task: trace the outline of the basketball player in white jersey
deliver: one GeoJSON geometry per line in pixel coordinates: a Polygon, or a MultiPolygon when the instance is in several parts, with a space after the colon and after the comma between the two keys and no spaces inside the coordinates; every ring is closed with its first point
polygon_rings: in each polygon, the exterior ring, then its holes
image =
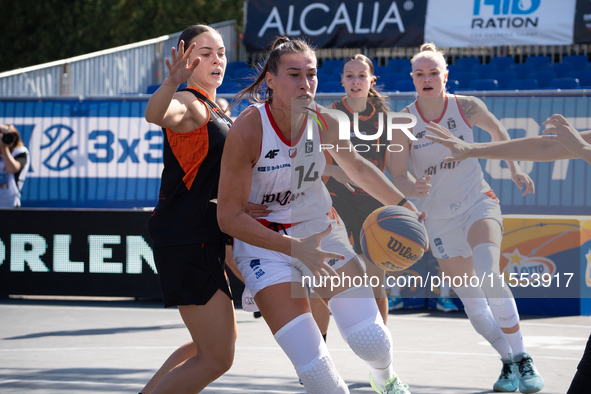
{"type": "MultiPolygon", "coordinates": [[[[411,59],[413,81],[419,98],[402,111],[416,115],[417,123],[412,132],[418,140],[412,141],[401,133],[393,133],[392,143],[397,143],[410,148],[391,155],[389,170],[395,185],[404,193],[411,196],[415,189],[415,180],[406,176],[409,162],[419,183],[432,185],[429,192],[418,200],[419,208],[427,213],[426,226],[433,254],[438,260],[444,275],[450,277],[492,276],[493,280],[480,287],[469,286],[469,282],[454,289],[462,301],[470,321],[477,332],[487,339],[500,355],[503,365],[499,378],[493,385],[494,391],[511,392],[519,388],[522,393],[533,393],[542,390],[543,381],[524,345],[519,324],[519,316],[513,296],[507,286],[503,286],[500,274],[500,246],[502,238],[502,218],[498,199],[484,179],[480,165],[476,158],[458,162],[445,163],[444,158],[450,154],[447,149],[425,138],[429,122],[445,125],[456,137],[473,143],[472,127],[477,126],[488,132],[493,141],[509,140],[508,133],[502,125],[488,110],[483,102],[474,97],[447,95],[445,88],[448,72],[444,55],[431,44],[424,44],[419,53],[411,59]]],[[[513,180],[521,190],[525,183],[524,195],[534,191],[533,181],[519,168],[517,163],[507,162],[513,180]]]]}
{"type": "MultiPolygon", "coordinates": [[[[328,394],[350,392],[335,368],[319,330],[310,312],[307,288],[302,285],[302,277],[333,275],[364,276],[363,264],[352,250],[344,228],[331,207],[331,200],[321,178],[326,163],[319,143],[350,147],[348,140],[338,141],[337,122],[327,115],[319,117],[313,99],[317,87],[315,53],[305,42],[281,37],[274,41],[267,61],[253,84],[240,93],[256,103],[240,114],[228,135],[223,155],[218,200],[218,221],[223,231],[234,237],[234,257],[245,280],[244,308],[255,307],[260,310],[275,338],[293,364],[308,393],[328,394]],[[262,203],[272,212],[263,220],[255,220],[244,212],[246,202],[262,203]],[[263,81],[267,86],[267,101],[261,100],[258,93],[263,81]],[[311,121],[312,138],[308,139],[308,125],[311,121]],[[313,119],[310,115],[317,117],[322,127],[313,119]]],[[[370,287],[351,287],[350,283],[334,289],[315,287],[314,291],[328,303],[340,332],[355,353],[366,362],[370,370],[370,382],[377,392],[408,394],[407,385],[402,383],[393,370],[393,348],[390,333],[383,323],[370,287]]],[[[389,205],[401,204],[418,213],[414,205],[408,202],[377,168],[350,149],[334,149],[331,154],[352,180],[383,203],[389,205]]]]}

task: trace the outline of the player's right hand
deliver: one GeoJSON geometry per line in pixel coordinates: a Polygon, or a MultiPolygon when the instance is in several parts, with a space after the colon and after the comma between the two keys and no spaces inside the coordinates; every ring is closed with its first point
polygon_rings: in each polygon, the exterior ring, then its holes
{"type": "Polygon", "coordinates": [[[418,198],[420,198],[424,197],[428,195],[431,187],[432,186],[429,182],[431,178],[431,175],[427,175],[429,176],[417,179],[414,185],[415,193],[418,198]]]}
{"type": "Polygon", "coordinates": [[[180,40],[178,47],[178,51],[173,47],[171,50],[171,54],[172,64],[167,58],[165,61],[168,71],[168,75],[167,80],[176,85],[179,85],[189,79],[200,62],[201,58],[197,57],[190,63],[189,62],[191,53],[196,48],[196,43],[192,43],[185,53],[184,48],[184,41],[180,40]]]}
{"type": "Polygon", "coordinates": [[[426,125],[426,130],[436,134],[436,136],[429,135],[425,135],[425,138],[441,144],[450,149],[451,155],[447,157],[442,161],[446,162],[461,161],[470,157],[468,154],[471,148],[470,144],[456,137],[448,130],[444,127],[431,121],[430,123],[426,125]]]}
{"type": "Polygon", "coordinates": [[[329,234],[332,229],[332,224],[326,229],[304,238],[292,238],[291,245],[291,253],[292,257],[299,259],[304,265],[310,269],[319,282],[322,276],[338,276],[337,272],[332,267],[325,262],[330,259],[345,260],[344,256],[340,254],[322,250],[320,244],[323,238],[329,234]]]}

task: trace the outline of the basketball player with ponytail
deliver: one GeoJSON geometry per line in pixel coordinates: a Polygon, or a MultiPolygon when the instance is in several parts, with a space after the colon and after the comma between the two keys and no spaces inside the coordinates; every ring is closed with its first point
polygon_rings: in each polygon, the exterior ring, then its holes
{"type": "MultiPolygon", "coordinates": [[[[345,149],[351,142],[338,140],[338,121],[323,113],[322,129],[308,114],[318,116],[323,110],[313,102],[317,84],[316,71],[316,54],[304,41],[280,37],[272,45],[267,60],[254,83],[240,93],[239,98],[246,96],[254,103],[239,115],[228,135],[223,155],[218,198],[218,219],[221,229],[234,238],[234,258],[245,280],[243,308],[259,309],[278,343],[292,362],[308,393],[326,394],[350,392],[336,370],[317,326],[310,312],[307,289],[303,284],[303,279],[331,275],[364,276],[364,267],[350,245],[345,229],[331,206],[330,196],[321,179],[326,162],[319,143],[337,145],[340,149],[331,151],[333,157],[353,181],[384,204],[393,205],[400,203],[419,214],[416,210],[379,170],[350,149],[345,149]],[[263,220],[256,220],[245,213],[246,202],[263,203],[271,213],[263,220]],[[308,121],[312,122],[312,139],[307,138],[308,121]],[[264,98],[259,98],[259,92],[264,83],[267,88],[264,98]]],[[[369,367],[371,384],[378,393],[408,394],[407,385],[403,384],[393,370],[393,347],[391,337],[379,313],[371,287],[348,287],[346,283],[338,288],[325,287],[313,289],[327,303],[342,336],[352,349],[369,367]]]]}
{"type": "MultiPolygon", "coordinates": [[[[392,143],[397,143],[409,148],[392,155],[390,170],[395,185],[406,194],[414,196],[415,182],[406,175],[409,162],[418,182],[429,183],[431,187],[427,194],[418,199],[419,208],[427,213],[426,227],[431,244],[431,249],[445,275],[453,278],[466,276],[491,277],[493,283],[486,283],[481,287],[466,286],[453,288],[464,304],[467,315],[475,330],[485,338],[501,356],[503,367],[498,380],[493,386],[494,391],[514,391],[518,388],[522,393],[533,393],[542,390],[543,381],[523,343],[516,304],[508,286],[503,286],[500,274],[500,246],[502,238],[502,218],[498,199],[485,181],[477,158],[461,162],[443,163],[449,152],[446,148],[423,138],[429,132],[428,124],[440,124],[450,129],[452,134],[468,142],[474,142],[472,127],[477,126],[488,132],[493,141],[510,140],[505,128],[488,110],[479,98],[446,94],[445,88],[448,72],[445,57],[433,44],[424,44],[412,60],[412,77],[418,96],[417,100],[402,111],[416,115],[417,124],[412,130],[418,141],[411,141],[402,133],[393,133],[392,143]]],[[[521,190],[526,185],[523,195],[534,191],[533,182],[515,162],[507,161],[513,180],[521,190]]]]}
{"type": "MultiPolygon", "coordinates": [[[[331,104],[332,108],[339,110],[347,115],[352,123],[354,114],[358,112],[358,121],[359,131],[365,135],[376,135],[379,120],[378,115],[387,113],[389,109],[385,100],[375,89],[376,81],[373,64],[369,58],[361,54],[356,54],[344,63],[342,72],[341,83],[345,90],[346,96],[342,99],[331,104]]],[[[331,195],[333,206],[345,224],[349,237],[354,244],[356,253],[361,254],[361,248],[359,236],[364,220],[376,209],[383,206],[379,201],[369,195],[362,189],[356,186],[332,158],[329,153],[325,151],[327,163],[324,173],[325,177],[329,176],[326,182],[326,186],[331,195]]],[[[379,286],[373,288],[377,304],[385,324],[387,323],[388,309],[388,302],[385,291],[385,271],[366,260],[365,264],[368,277],[379,277],[379,286]]],[[[387,137],[384,132],[379,140],[371,141],[371,144],[381,144],[366,152],[358,152],[383,172],[385,164],[387,137]]],[[[313,315],[324,337],[327,331],[330,319],[330,312],[323,302],[313,297],[311,301],[313,315]]],[[[351,141],[353,145],[369,143],[351,134],[351,141]]]]}

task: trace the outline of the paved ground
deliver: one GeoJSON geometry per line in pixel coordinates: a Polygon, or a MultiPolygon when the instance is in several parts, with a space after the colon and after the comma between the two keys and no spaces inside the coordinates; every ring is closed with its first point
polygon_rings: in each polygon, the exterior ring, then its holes
{"type": "MultiPolygon", "coordinates": [[[[53,300],[9,299],[0,301],[0,393],[55,394],[86,393],[137,393],[155,370],[176,346],[190,339],[175,309],[164,310],[158,302],[74,300],[53,300]]],[[[463,313],[448,314],[428,311],[410,312],[402,311],[390,316],[388,324],[395,340],[397,358],[395,364],[397,372],[410,387],[413,394],[430,393],[446,394],[489,393],[500,371],[501,364],[494,352],[474,331],[463,313]]],[[[237,310],[239,334],[235,364],[229,372],[203,392],[208,394],[245,393],[304,393],[288,360],[280,350],[262,319],[254,319],[252,314],[237,310]]],[[[543,393],[565,393],[581,356],[591,329],[591,317],[545,317],[523,316],[522,324],[527,346],[546,382],[543,393]]],[[[337,367],[353,393],[373,393],[367,382],[367,371],[364,363],[355,356],[340,337],[333,321],[328,334],[328,345],[337,367]]]]}

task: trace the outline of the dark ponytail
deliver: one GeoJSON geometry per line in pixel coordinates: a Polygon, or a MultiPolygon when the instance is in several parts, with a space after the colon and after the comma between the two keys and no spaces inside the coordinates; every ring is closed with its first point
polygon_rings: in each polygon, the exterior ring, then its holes
{"type": "Polygon", "coordinates": [[[253,83],[246,88],[237,93],[232,100],[232,106],[241,101],[245,95],[250,102],[263,102],[273,98],[273,91],[267,86],[261,98],[260,91],[266,84],[266,73],[269,72],[276,75],[278,71],[278,66],[283,55],[289,53],[301,53],[310,52],[315,53],[315,50],[307,43],[300,39],[296,39],[292,40],[287,37],[279,37],[274,40],[268,53],[266,62],[262,66],[258,65],[258,74],[253,83]]]}

